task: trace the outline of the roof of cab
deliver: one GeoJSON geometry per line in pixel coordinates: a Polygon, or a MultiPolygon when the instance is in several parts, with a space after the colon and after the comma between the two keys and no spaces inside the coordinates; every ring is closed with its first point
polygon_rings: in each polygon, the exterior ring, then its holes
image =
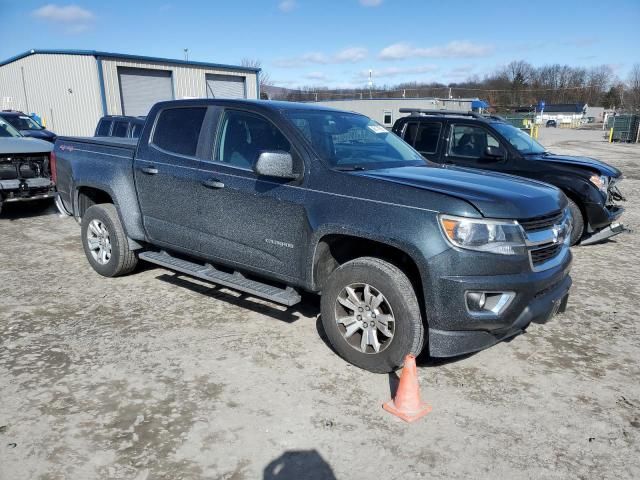
{"type": "MultiPolygon", "coordinates": [[[[257,107],[261,109],[280,111],[307,110],[334,112],[346,112],[343,110],[336,109],[322,105],[318,105],[311,103],[265,100],[239,99],[187,99],[183,100],[170,100],[156,103],[160,108],[173,105],[174,106],[214,105],[227,106],[231,107],[236,106],[257,107]]],[[[358,113],[356,112],[348,112],[351,113],[358,113]]]]}

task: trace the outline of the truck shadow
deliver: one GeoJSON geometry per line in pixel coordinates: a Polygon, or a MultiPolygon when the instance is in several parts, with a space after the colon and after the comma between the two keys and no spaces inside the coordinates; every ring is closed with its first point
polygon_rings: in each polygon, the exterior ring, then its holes
{"type": "Polygon", "coordinates": [[[264,468],[263,475],[263,480],[299,480],[303,479],[314,480],[337,480],[331,467],[314,448],[311,450],[292,450],[286,451],[280,456],[272,461],[264,468]]]}
{"type": "Polygon", "coordinates": [[[1,207],[0,214],[0,219],[5,219],[13,221],[25,218],[54,215],[58,213],[52,200],[35,200],[33,201],[3,203],[1,207]]]}
{"type": "Polygon", "coordinates": [[[290,307],[280,306],[258,298],[213,284],[198,283],[187,276],[177,273],[164,273],[155,278],[160,280],[192,291],[217,300],[223,301],[232,305],[252,311],[288,323],[292,323],[304,317],[316,317],[319,312],[319,296],[301,291],[302,302],[290,307]]]}

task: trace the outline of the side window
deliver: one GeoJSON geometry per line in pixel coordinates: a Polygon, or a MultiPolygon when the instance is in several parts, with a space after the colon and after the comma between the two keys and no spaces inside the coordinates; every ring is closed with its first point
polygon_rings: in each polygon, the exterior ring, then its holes
{"type": "Polygon", "coordinates": [[[499,146],[499,141],[488,132],[488,131],[481,127],[469,125],[452,125],[448,151],[449,155],[460,157],[464,157],[472,159],[479,159],[485,157],[485,150],[487,146],[499,146]]]}
{"type": "Polygon", "coordinates": [[[417,133],[414,146],[415,149],[422,153],[432,154],[437,152],[438,145],[442,128],[442,124],[438,122],[431,122],[427,123],[420,123],[417,133]]]}
{"type": "Polygon", "coordinates": [[[408,143],[413,146],[414,144],[418,127],[417,123],[411,122],[413,123],[407,123],[404,130],[403,139],[408,143]]]}
{"type": "Polygon", "coordinates": [[[139,138],[142,131],[143,125],[144,124],[142,124],[134,123],[131,130],[131,138],[139,138]]]}
{"type": "Polygon", "coordinates": [[[179,107],[175,108],[168,108],[161,111],[156,122],[152,143],[157,146],[169,152],[189,156],[195,156],[197,151],[198,141],[203,122],[206,112],[206,107],[179,107]]]}
{"type": "Polygon", "coordinates": [[[113,128],[112,136],[115,137],[126,137],[127,135],[128,122],[126,121],[116,121],[113,128]]]}
{"type": "Polygon", "coordinates": [[[109,134],[112,122],[111,120],[101,120],[99,123],[96,133],[96,136],[109,136],[109,134]]]}
{"type": "Polygon", "coordinates": [[[247,169],[251,169],[259,154],[264,151],[282,151],[291,152],[291,145],[281,132],[269,121],[261,117],[248,113],[236,111],[228,111],[224,117],[220,139],[218,147],[217,160],[236,167],[247,169]]]}

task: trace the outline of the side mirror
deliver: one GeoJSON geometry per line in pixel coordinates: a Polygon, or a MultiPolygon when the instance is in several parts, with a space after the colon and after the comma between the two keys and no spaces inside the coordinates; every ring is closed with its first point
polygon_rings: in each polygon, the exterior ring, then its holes
{"type": "Polygon", "coordinates": [[[262,151],[259,155],[254,165],[253,169],[256,174],[260,176],[265,176],[288,179],[297,179],[301,176],[294,172],[293,161],[292,155],[290,153],[282,151],[262,151]]]}
{"type": "Polygon", "coordinates": [[[498,146],[487,146],[485,150],[485,159],[490,160],[496,160],[494,161],[504,160],[506,157],[506,151],[502,147],[498,146]]]}

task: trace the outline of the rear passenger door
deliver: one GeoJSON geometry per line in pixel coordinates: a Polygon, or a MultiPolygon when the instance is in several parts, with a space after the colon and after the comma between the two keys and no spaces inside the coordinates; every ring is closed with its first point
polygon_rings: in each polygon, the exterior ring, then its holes
{"type": "Polygon", "coordinates": [[[442,132],[443,126],[442,122],[436,121],[422,121],[411,121],[406,124],[403,135],[404,140],[411,145],[425,158],[434,162],[440,162],[440,157],[439,152],[442,141],[442,132]]]}
{"type": "Polygon", "coordinates": [[[156,120],[149,138],[144,137],[140,140],[134,163],[134,172],[139,202],[143,217],[143,223],[148,237],[156,244],[174,249],[192,252],[199,250],[197,198],[201,187],[197,173],[200,136],[208,107],[165,107],[155,116],[156,120]]]}
{"type": "Polygon", "coordinates": [[[257,176],[253,170],[253,165],[262,151],[283,151],[290,152],[299,171],[304,173],[304,162],[283,132],[266,117],[248,111],[228,109],[221,113],[218,125],[215,144],[211,157],[201,163],[198,202],[201,213],[198,229],[203,232],[201,239],[201,250],[207,258],[236,266],[273,273],[289,279],[299,279],[303,277],[302,256],[306,249],[309,229],[304,206],[305,195],[303,189],[298,186],[301,181],[257,176]]]}

